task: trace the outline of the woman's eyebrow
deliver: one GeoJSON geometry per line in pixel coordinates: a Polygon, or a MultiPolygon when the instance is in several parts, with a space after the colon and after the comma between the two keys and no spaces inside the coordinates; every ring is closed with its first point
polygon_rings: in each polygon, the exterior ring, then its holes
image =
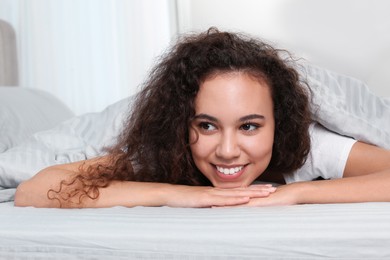
{"type": "Polygon", "coordinates": [[[199,115],[195,115],[194,119],[204,119],[214,122],[218,122],[218,119],[212,116],[205,114],[197,114],[199,115]]]}
{"type": "Polygon", "coordinates": [[[259,119],[264,120],[265,118],[265,116],[257,114],[251,114],[240,118],[239,121],[243,122],[255,119],[259,119]]]}
{"type": "MultiPolygon", "coordinates": [[[[239,119],[240,122],[243,122],[255,119],[265,120],[265,116],[257,114],[252,114],[244,116],[239,119]]],[[[207,114],[199,114],[194,117],[194,119],[205,119],[212,122],[218,122],[218,119],[214,117],[207,114]]]]}

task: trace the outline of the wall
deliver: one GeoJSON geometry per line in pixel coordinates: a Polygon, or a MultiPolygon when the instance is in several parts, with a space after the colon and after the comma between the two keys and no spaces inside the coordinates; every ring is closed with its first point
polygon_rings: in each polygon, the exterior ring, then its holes
{"type": "Polygon", "coordinates": [[[176,32],[174,0],[55,0],[0,0],[0,18],[5,20],[12,24],[16,31],[16,37],[18,45],[19,65],[19,86],[36,88],[48,91],[61,99],[77,114],[99,111],[118,100],[133,94],[137,91],[157,57],[169,44],[176,32]]]}
{"type": "Polygon", "coordinates": [[[211,26],[216,26],[221,29],[246,32],[268,40],[279,46],[291,50],[296,56],[303,57],[313,63],[329,69],[361,79],[365,82],[379,95],[390,97],[390,18],[389,14],[390,2],[385,0],[247,0],[177,0],[179,8],[179,27],[181,32],[205,30],[211,26]]]}

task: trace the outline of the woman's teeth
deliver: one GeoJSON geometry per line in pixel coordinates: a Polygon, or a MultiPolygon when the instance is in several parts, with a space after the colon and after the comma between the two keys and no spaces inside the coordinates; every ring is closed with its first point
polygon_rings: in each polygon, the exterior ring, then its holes
{"type": "Polygon", "coordinates": [[[217,166],[216,165],[217,170],[221,173],[227,175],[232,175],[242,170],[243,168],[243,166],[231,168],[225,168],[217,166]]]}

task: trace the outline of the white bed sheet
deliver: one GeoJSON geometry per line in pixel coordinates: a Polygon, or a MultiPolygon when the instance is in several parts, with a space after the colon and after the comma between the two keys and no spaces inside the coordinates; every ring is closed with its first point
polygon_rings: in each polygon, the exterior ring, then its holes
{"type": "Polygon", "coordinates": [[[178,259],[317,259],[325,257],[357,259],[390,259],[390,203],[363,203],[349,204],[303,205],[257,208],[237,208],[195,209],[160,207],[144,207],[126,208],[120,207],[97,209],[52,209],[22,208],[14,207],[12,202],[0,203],[0,259],[178,259]]]}

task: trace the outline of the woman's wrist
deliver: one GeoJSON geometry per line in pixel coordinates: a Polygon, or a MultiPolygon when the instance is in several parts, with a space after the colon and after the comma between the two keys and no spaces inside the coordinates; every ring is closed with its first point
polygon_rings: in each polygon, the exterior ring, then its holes
{"type": "Polygon", "coordinates": [[[166,205],[166,198],[170,195],[166,195],[167,186],[170,184],[159,183],[124,181],[126,182],[118,181],[113,181],[109,186],[100,190],[100,194],[98,200],[90,203],[94,203],[93,207],[109,207],[118,205],[127,207],[144,206],[148,206],[152,207],[157,206],[162,206],[166,205]]]}
{"type": "Polygon", "coordinates": [[[312,196],[311,195],[313,191],[312,182],[295,182],[297,183],[292,183],[285,186],[291,191],[289,191],[291,194],[292,204],[304,204],[313,203],[315,202],[311,201],[312,196]]]}
{"type": "Polygon", "coordinates": [[[160,186],[161,187],[156,187],[155,192],[156,201],[160,204],[155,206],[171,206],[172,197],[173,198],[175,197],[174,190],[176,185],[169,184],[165,183],[157,183],[155,184],[160,186]]]}
{"type": "Polygon", "coordinates": [[[331,203],[335,203],[340,202],[340,196],[336,195],[338,194],[337,190],[339,187],[339,185],[335,185],[339,180],[321,180],[319,181],[313,181],[299,182],[291,184],[294,188],[296,204],[314,204],[331,203]]]}
{"type": "Polygon", "coordinates": [[[144,186],[140,188],[145,189],[144,195],[145,195],[143,199],[142,200],[142,205],[145,206],[157,207],[162,206],[169,206],[170,197],[173,196],[172,192],[174,188],[174,185],[165,183],[157,183],[143,182],[144,186]]]}

